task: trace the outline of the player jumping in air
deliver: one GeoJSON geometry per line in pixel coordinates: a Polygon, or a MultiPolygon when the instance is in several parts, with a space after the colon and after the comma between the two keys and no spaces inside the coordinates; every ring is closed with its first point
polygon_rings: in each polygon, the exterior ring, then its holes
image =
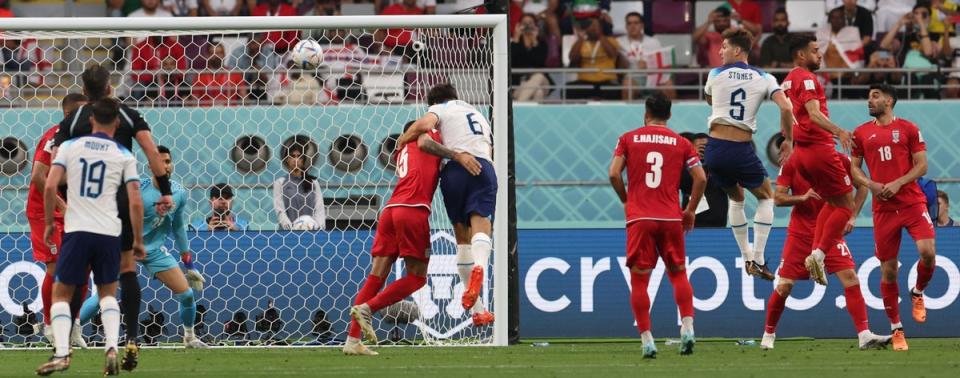
{"type": "MultiPolygon", "coordinates": [[[[122,227],[120,236],[121,244],[120,284],[126,335],[126,345],[122,365],[125,370],[133,370],[137,365],[139,350],[137,343],[139,328],[138,322],[141,299],[140,283],[137,278],[136,263],[132,253],[133,239],[142,237],[132,232],[131,223],[127,212],[121,211],[119,215],[122,227]]],[[[155,144],[148,124],[137,111],[121,104],[119,112],[120,116],[120,123],[117,127],[113,138],[126,149],[132,151],[133,140],[135,139],[147,158],[151,172],[155,176],[161,195],[158,201],[156,210],[162,215],[172,210],[173,204],[171,185],[155,144]]],[[[60,122],[54,145],[59,146],[67,140],[90,134],[92,130],[91,117],[91,106],[82,106],[60,122]]],[[[103,66],[95,65],[84,70],[80,77],[83,83],[83,91],[92,103],[111,96],[110,73],[103,66]]],[[[127,197],[123,187],[116,195],[119,208],[127,208],[127,197]]]]}
{"type": "MultiPolygon", "coordinates": [[[[777,206],[793,206],[778,274],[779,280],[768,302],[766,317],[765,330],[761,340],[761,349],[774,349],[775,331],[786,302],[796,281],[810,279],[810,273],[803,264],[811,249],[817,215],[824,204],[820,197],[811,186],[796,170],[794,156],[782,165],[777,181],[775,200],[777,206]]],[[[861,292],[860,282],[855,270],[856,266],[846,243],[842,241],[826,252],[825,267],[827,272],[837,276],[844,288],[845,303],[858,334],[859,346],[861,350],[887,346],[892,336],[879,336],[872,333],[869,329],[866,304],[861,292]]],[[[866,199],[867,192],[863,186],[857,186],[855,215],[859,213],[866,199]]],[[[852,231],[854,225],[851,223],[846,226],[845,233],[852,231]]],[[[848,170],[851,162],[844,157],[848,170]]]]}
{"type": "Polygon", "coordinates": [[[492,136],[490,126],[486,118],[471,104],[460,100],[454,87],[449,84],[437,84],[428,93],[429,111],[402,135],[397,143],[407,143],[434,129],[438,129],[442,136],[444,146],[456,152],[465,152],[475,157],[481,168],[467,167],[456,161],[448,161],[441,170],[440,187],[448,217],[453,225],[458,245],[456,257],[459,275],[465,287],[462,299],[462,306],[471,312],[474,326],[482,326],[494,322],[494,315],[486,309],[486,304],[479,298],[486,276],[487,267],[492,247],[491,233],[492,229],[491,218],[495,211],[497,188],[497,178],[492,161],[492,136]]]}
{"type": "MultiPolygon", "coordinates": [[[[371,271],[357,295],[350,313],[352,318],[346,343],[342,351],[348,355],[378,355],[360,343],[361,330],[364,338],[375,345],[378,340],[371,323],[373,313],[405,298],[421,288],[426,282],[427,267],[429,262],[430,236],[429,218],[433,196],[438,184],[441,157],[454,160],[478,173],[480,165],[469,153],[453,151],[438,143],[441,139],[440,134],[436,129],[419,136],[417,140],[404,144],[394,155],[398,180],[390,199],[380,215],[371,253],[373,257],[371,271]],[[403,258],[407,273],[406,277],[395,281],[378,294],[398,256],[403,258]]],[[[414,122],[410,121],[405,127],[406,132],[414,122]]]]}
{"type": "MultiPolygon", "coordinates": [[[[751,139],[757,128],[756,117],[760,105],[764,99],[771,99],[780,109],[781,130],[785,138],[792,142],[792,128],[793,122],[792,107],[772,75],[747,64],[754,38],[748,31],[741,29],[731,29],[724,32],[720,51],[724,65],[711,70],[704,89],[707,102],[712,106],[712,113],[708,120],[710,132],[704,155],[705,164],[712,180],[716,181],[729,197],[728,216],[734,236],[741,253],[746,273],[768,280],[773,280],[774,276],[767,266],[765,259],[765,247],[774,218],[773,190],[766,171],[751,139]],[[754,221],[754,242],[751,249],[744,206],[744,188],[750,191],[758,200],[754,221]]],[[[783,151],[782,157],[789,156],[790,150],[788,146],[783,151]]]]}
{"type": "MultiPolygon", "coordinates": [[[[178,182],[171,181],[172,190],[175,203],[174,211],[161,216],[156,211],[155,206],[160,196],[156,181],[151,179],[140,179],[140,185],[144,207],[144,238],[147,258],[139,261],[151,276],[156,278],[172,291],[173,296],[180,304],[180,319],[184,329],[183,341],[186,348],[205,348],[209,347],[194,335],[194,326],[196,315],[195,292],[201,291],[205,281],[194,265],[186,234],[187,224],[185,212],[187,192],[178,182]],[[180,251],[180,259],[186,269],[186,273],[180,270],[178,263],[165,247],[168,236],[173,236],[175,243],[175,248],[180,251]]],[[[99,300],[95,295],[84,301],[80,314],[80,322],[85,323],[97,312],[99,300]]],[[[157,146],[165,168],[166,175],[172,175],[173,169],[172,154],[166,146],[157,146]]]]}
{"type": "Polygon", "coordinates": [[[101,315],[104,327],[106,356],[105,375],[119,374],[117,347],[119,334],[120,310],[115,295],[119,273],[122,224],[118,212],[128,212],[133,232],[132,245],[133,255],[141,259],[144,255],[142,232],[143,207],[140,196],[136,160],[130,151],[112,139],[119,124],[119,104],[115,99],[101,98],[86,107],[93,133],[63,142],[51,167],[44,191],[45,241],[50,244],[55,231],[54,212],[57,205],[57,186],[66,182],[68,207],[65,216],[63,247],[58,260],[51,313],[55,345],[55,354],[35,371],[39,375],[48,375],[54,372],[67,370],[70,366],[69,335],[71,323],[69,302],[76,287],[87,283],[88,269],[92,269],[100,297],[101,315]],[[128,194],[128,208],[119,208],[117,197],[122,190],[128,194]]]}
{"type": "Polygon", "coordinates": [[[868,187],[873,194],[874,235],[876,248],[875,255],[881,263],[881,275],[880,288],[885,310],[891,323],[894,350],[908,350],[899,313],[899,291],[897,282],[899,249],[901,244],[902,230],[906,229],[915,242],[921,258],[917,266],[917,278],[915,287],[910,290],[913,319],[922,324],[926,319],[923,291],[931,280],[935,267],[935,230],[926,206],[926,198],[916,181],[927,172],[926,144],[919,129],[914,123],[894,116],[893,109],[896,103],[896,94],[894,88],[888,85],[871,85],[869,93],[868,104],[869,114],[875,118],[857,127],[854,131],[852,172],[856,181],[868,187]],[[869,177],[860,167],[864,160],[869,170],[869,177]]]}
{"type": "Polygon", "coordinates": [[[646,99],[645,126],[620,136],[609,171],[611,184],[625,207],[627,243],[627,265],[631,271],[631,302],[643,346],[643,358],[655,358],[657,352],[652,334],[647,290],[651,271],[655,268],[658,257],[663,259],[681,317],[681,354],[692,354],[695,341],[693,325],[693,293],[685,269],[684,232],[693,228],[696,209],[706,187],[706,177],[696,150],[689,141],[667,128],[666,122],[670,117],[671,101],[660,93],[646,99]],[[684,169],[689,170],[694,182],[691,197],[686,209],[681,212],[678,195],[681,175],[684,169]],[[629,187],[625,187],[622,175],[626,168],[629,187]]]}
{"type": "Polygon", "coordinates": [[[836,150],[834,137],[838,137],[843,150],[850,151],[852,135],[829,120],[824,90],[814,72],[820,68],[822,56],[818,49],[816,38],[808,35],[796,35],[791,39],[790,48],[795,67],[784,80],[783,87],[785,93],[792,103],[797,126],[794,132],[795,169],[812,185],[812,189],[821,196],[826,203],[819,212],[816,222],[811,253],[804,261],[815,282],[826,286],[825,253],[841,242],[845,225],[854,222],[854,200],[851,178],[844,166],[844,157],[836,150]]]}
{"type": "MultiPolygon", "coordinates": [[[[46,272],[41,288],[41,295],[44,306],[43,310],[44,320],[44,334],[50,343],[54,344],[50,313],[51,298],[55,276],[57,256],[56,252],[61,248],[63,228],[63,213],[66,205],[61,197],[57,197],[54,217],[56,229],[51,239],[53,245],[48,245],[43,238],[45,228],[43,194],[52,158],[54,136],[58,129],[57,124],[43,133],[37,144],[35,151],[31,173],[31,180],[27,202],[26,211],[31,231],[31,240],[34,260],[46,264],[46,272]]],[[[72,93],[64,97],[61,105],[64,116],[69,115],[87,100],[83,94],[72,93]]],[[[86,344],[82,336],[82,327],[73,327],[71,334],[71,344],[78,347],[86,348],[86,344]]],[[[75,293],[75,298],[71,300],[71,305],[82,300],[82,295],[87,291],[87,285],[83,283],[75,293]]]]}

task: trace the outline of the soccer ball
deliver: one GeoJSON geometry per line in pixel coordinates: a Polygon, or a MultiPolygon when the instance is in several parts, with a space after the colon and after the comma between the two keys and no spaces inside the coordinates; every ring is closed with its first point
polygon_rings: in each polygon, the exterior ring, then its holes
{"type": "Polygon", "coordinates": [[[297,43],[291,52],[291,57],[294,63],[303,69],[311,70],[317,68],[323,61],[323,55],[322,48],[319,43],[311,39],[305,39],[297,43]]]}
{"type": "Polygon", "coordinates": [[[292,224],[292,230],[297,231],[308,231],[317,230],[318,226],[315,220],[311,216],[305,215],[296,219],[292,224]]]}

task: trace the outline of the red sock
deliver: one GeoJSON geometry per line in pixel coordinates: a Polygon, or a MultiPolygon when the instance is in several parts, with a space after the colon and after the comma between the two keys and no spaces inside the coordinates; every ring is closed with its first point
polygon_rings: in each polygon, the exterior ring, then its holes
{"type": "MultiPolygon", "coordinates": [[[[367,278],[364,284],[358,292],[354,302],[355,305],[361,304],[366,302],[377,294],[384,285],[384,278],[379,277],[371,274],[367,278]]],[[[361,329],[357,321],[351,320],[349,328],[348,335],[351,337],[359,338],[361,335],[361,329]]]]}
{"type": "Polygon", "coordinates": [[[776,290],[774,290],[767,304],[767,308],[765,328],[765,332],[771,334],[775,333],[776,327],[785,308],[785,304],[787,297],[783,296],[776,290]]]}
{"type": "Polygon", "coordinates": [[[668,277],[673,287],[675,300],[677,304],[681,317],[694,317],[694,312],[692,300],[693,297],[692,288],[690,284],[685,270],[683,271],[671,272],[668,270],[668,277]]]}
{"type": "Polygon", "coordinates": [[[900,323],[899,306],[898,302],[899,298],[898,286],[896,281],[888,282],[881,281],[880,286],[885,311],[892,325],[893,324],[900,323]]]}
{"type": "Polygon", "coordinates": [[[373,313],[392,304],[402,300],[415,292],[425,285],[426,281],[426,277],[418,276],[409,273],[403,278],[395,281],[388,286],[381,292],[371,299],[365,302],[370,306],[373,313]]]}
{"type": "Polygon", "coordinates": [[[846,307],[853,321],[858,333],[869,329],[869,325],[868,320],[865,301],[861,292],[860,285],[858,284],[845,288],[844,293],[846,301],[846,307]]]}
{"type": "Polygon", "coordinates": [[[824,225],[820,241],[815,245],[825,253],[836,246],[842,240],[844,227],[850,219],[852,215],[852,210],[842,207],[834,207],[824,225]]]}
{"type": "Polygon", "coordinates": [[[921,259],[917,266],[917,276],[916,287],[917,291],[921,291],[925,290],[931,279],[935,269],[935,262],[928,267],[921,259]]]}
{"type": "Polygon", "coordinates": [[[648,283],[650,278],[650,273],[640,274],[631,272],[631,303],[639,332],[642,333],[651,329],[651,324],[649,311],[650,307],[650,301],[647,292],[648,283]]]}
{"type": "Polygon", "coordinates": [[[43,320],[45,325],[49,326],[51,321],[50,312],[50,308],[52,305],[52,290],[55,279],[53,275],[45,274],[42,284],[41,289],[41,296],[43,304],[43,320]]]}
{"type": "Polygon", "coordinates": [[[835,208],[829,204],[825,204],[821,209],[817,217],[815,227],[814,237],[812,245],[816,249],[819,243],[822,238],[824,228],[827,221],[835,208]]]}

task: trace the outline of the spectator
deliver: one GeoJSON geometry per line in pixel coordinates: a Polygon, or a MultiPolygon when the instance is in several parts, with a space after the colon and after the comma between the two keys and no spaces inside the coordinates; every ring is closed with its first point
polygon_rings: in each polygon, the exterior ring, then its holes
{"type": "MultiPolygon", "coordinates": [[[[296,9],[282,0],[267,0],[255,8],[251,12],[251,16],[297,16],[296,9]]],[[[294,30],[289,30],[285,31],[272,31],[267,34],[267,40],[271,42],[274,46],[275,51],[279,54],[283,54],[298,42],[298,31],[294,30]]]]}
{"type": "MultiPolygon", "coordinates": [[[[710,227],[721,228],[726,227],[729,202],[726,193],[715,183],[711,180],[708,180],[704,195],[705,201],[701,201],[701,207],[708,207],[703,211],[698,210],[695,223],[695,227],[710,227]]],[[[708,139],[708,135],[704,133],[687,133],[680,134],[692,142],[702,161],[704,154],[704,150],[708,139]]],[[[680,184],[683,201],[682,200],[683,207],[688,204],[692,189],[692,178],[686,170],[683,170],[680,184]]]]}
{"type": "MultiPolygon", "coordinates": [[[[662,49],[661,43],[655,38],[644,34],[645,27],[643,16],[637,12],[630,12],[625,17],[625,22],[627,34],[620,36],[617,40],[620,48],[620,52],[631,69],[640,70],[649,68],[655,69],[660,67],[648,67],[647,61],[653,54],[662,49]]],[[[641,75],[639,76],[631,76],[630,80],[626,81],[627,88],[624,89],[623,99],[630,99],[639,98],[638,91],[631,88],[652,88],[661,85],[668,86],[663,91],[666,96],[672,99],[676,97],[676,91],[672,88],[673,83],[668,74],[664,79],[659,75],[641,75]]]]}
{"type": "Polygon", "coordinates": [[[17,73],[12,78],[12,84],[16,86],[32,85],[36,86],[43,85],[46,74],[52,71],[52,65],[46,56],[44,49],[39,46],[37,39],[27,39],[23,40],[15,39],[4,39],[0,45],[0,65],[2,65],[2,71],[9,73],[17,73]]]}
{"type": "MultiPolygon", "coordinates": [[[[817,30],[816,34],[820,52],[823,57],[823,66],[827,68],[858,68],[863,66],[863,47],[858,28],[851,26],[847,26],[843,18],[843,7],[831,10],[828,16],[828,23],[817,30]]],[[[852,73],[833,73],[829,76],[834,80],[839,79],[844,82],[853,77],[852,73]]]]}
{"type": "Polygon", "coordinates": [[[220,106],[236,104],[246,97],[247,89],[244,83],[243,74],[224,70],[225,49],[222,44],[209,46],[209,56],[205,70],[198,75],[192,91],[193,100],[200,106],[220,106]]]}
{"type": "Polygon", "coordinates": [[[296,70],[290,72],[291,81],[289,82],[287,91],[284,93],[286,104],[291,105],[319,105],[330,101],[331,97],[325,90],[316,71],[302,71],[296,70]]]}
{"type": "Polygon", "coordinates": [[[187,63],[183,46],[177,42],[177,37],[170,36],[166,37],[154,36],[145,39],[133,46],[131,57],[131,66],[133,82],[133,87],[131,91],[131,97],[138,101],[148,98],[157,98],[159,94],[159,83],[154,72],[161,70],[166,59],[173,59],[173,68],[181,70],[187,69],[187,63]]]}
{"type": "Polygon", "coordinates": [[[171,56],[166,56],[161,63],[161,72],[157,74],[156,79],[158,91],[158,97],[164,106],[182,106],[185,98],[189,96],[190,88],[186,81],[183,71],[178,68],[178,60],[171,56]]]}
{"type": "Polygon", "coordinates": [[[196,231],[238,231],[247,230],[249,222],[232,212],[232,203],[234,196],[233,190],[231,186],[225,183],[217,183],[209,189],[209,200],[212,213],[204,219],[195,221],[191,226],[196,231]]]}
{"type": "Polygon", "coordinates": [[[866,48],[869,46],[873,38],[874,31],[873,16],[869,10],[857,4],[857,0],[843,0],[843,6],[834,9],[841,9],[845,26],[853,26],[858,29],[861,37],[862,45],[866,48]]]}
{"type": "Polygon", "coordinates": [[[308,157],[304,152],[305,143],[296,142],[282,146],[280,154],[284,167],[288,172],[287,176],[276,179],[273,184],[273,197],[274,209],[277,215],[280,228],[284,230],[290,230],[294,222],[302,217],[311,217],[318,229],[324,229],[326,220],[325,206],[320,184],[316,177],[306,172],[310,169],[308,157]]]}
{"type": "MultiPolygon", "coordinates": [[[[899,72],[876,72],[872,73],[859,73],[854,77],[853,82],[858,85],[866,85],[878,83],[894,85],[899,85],[902,81],[902,74],[899,72]]],[[[898,66],[895,55],[888,50],[880,49],[871,53],[867,68],[870,69],[896,69],[898,66]]]]}
{"type": "MultiPolygon", "coordinates": [[[[413,2],[415,7],[424,11],[418,14],[436,14],[436,0],[414,0],[413,2]]],[[[406,0],[374,0],[375,10],[376,13],[385,15],[389,13],[384,13],[386,9],[393,5],[401,4],[406,2],[406,0]]]]}
{"type": "Polygon", "coordinates": [[[753,36],[758,36],[762,35],[762,19],[760,6],[754,0],[727,0],[723,6],[729,6],[731,9],[731,19],[736,22],[735,27],[741,27],[751,32],[753,36]]]}
{"type": "MultiPolygon", "coordinates": [[[[551,45],[547,42],[547,38],[559,39],[558,35],[552,35],[545,38],[541,35],[537,17],[533,14],[527,13],[522,16],[511,39],[511,68],[546,68],[550,48],[558,46],[555,44],[551,45]]],[[[551,91],[547,87],[553,84],[548,75],[540,72],[517,74],[512,76],[511,85],[516,87],[513,96],[515,101],[541,101],[551,91]]]]}
{"type": "Polygon", "coordinates": [[[875,32],[882,33],[899,29],[898,24],[899,20],[906,14],[910,13],[912,8],[916,5],[917,0],[877,0],[875,32]]]}
{"type": "MultiPolygon", "coordinates": [[[[616,39],[604,34],[600,19],[594,18],[589,20],[588,27],[582,30],[578,30],[577,39],[569,52],[570,67],[598,70],[611,70],[626,66],[625,59],[620,53],[620,48],[616,39]]],[[[619,90],[603,87],[619,85],[618,74],[611,72],[582,72],[577,74],[577,80],[568,83],[568,85],[588,85],[592,88],[584,89],[567,89],[567,98],[576,98],[587,99],[591,98],[618,99],[622,96],[619,90]]]]}
{"type": "Polygon", "coordinates": [[[266,33],[254,33],[245,44],[234,49],[227,62],[227,68],[243,71],[244,80],[249,90],[248,94],[251,98],[259,100],[266,98],[267,84],[272,73],[279,67],[280,57],[274,50],[273,44],[268,40],[266,33]]]}
{"type": "Polygon", "coordinates": [[[941,35],[954,32],[954,22],[948,18],[957,16],[958,6],[956,2],[947,0],[934,0],[930,2],[931,16],[929,27],[929,32],[934,34],[941,35]]]}
{"type": "Polygon", "coordinates": [[[0,0],[0,18],[5,18],[16,17],[13,13],[9,8],[8,0],[0,0]]]}
{"type": "Polygon", "coordinates": [[[127,17],[171,17],[174,15],[166,9],[160,6],[160,0],[140,0],[141,8],[135,10],[129,13],[127,17]]]}
{"type": "MultiPolygon", "coordinates": [[[[304,30],[301,35],[301,38],[314,39],[321,43],[326,43],[338,39],[342,39],[349,35],[349,30],[327,29],[316,29],[312,30],[304,30]]],[[[303,15],[307,16],[336,16],[341,15],[341,5],[340,0],[316,0],[313,7],[303,15]]]]}
{"type": "Polygon", "coordinates": [[[243,7],[243,0],[201,0],[204,12],[207,16],[239,16],[243,7]]]}
{"type": "MultiPolygon", "coordinates": [[[[509,37],[513,37],[520,21],[524,14],[525,14],[523,8],[525,7],[527,0],[512,0],[509,2],[508,25],[509,37]]],[[[488,12],[486,6],[480,6],[475,9],[475,14],[487,14],[488,12]]],[[[552,22],[556,22],[556,17],[550,19],[552,22]]],[[[557,29],[557,35],[559,35],[559,29],[557,29]]]]}
{"type": "Polygon", "coordinates": [[[729,8],[724,7],[720,7],[711,12],[707,20],[694,31],[692,38],[695,44],[699,47],[697,55],[700,66],[714,67],[718,67],[722,65],[722,58],[720,55],[720,50],[723,38],[721,36],[724,31],[730,27],[731,12],[729,8]]]}
{"type": "MultiPolygon", "coordinates": [[[[775,13],[772,22],[772,27],[773,31],[772,35],[766,38],[761,45],[759,64],[762,68],[793,68],[793,61],[789,48],[790,34],[788,30],[790,23],[785,8],[778,8],[775,13]]],[[[774,75],[780,83],[785,78],[786,73],[776,73],[774,75]]]]}
{"type": "MultiPolygon", "coordinates": [[[[397,55],[402,55],[409,58],[413,56],[411,45],[415,38],[414,30],[410,29],[387,29],[385,35],[381,28],[377,32],[377,40],[382,41],[384,48],[388,51],[397,55]]],[[[401,2],[394,3],[386,7],[382,13],[384,15],[423,15],[425,10],[417,5],[417,0],[402,0],[401,2]]]]}
{"type": "Polygon", "coordinates": [[[960,77],[957,77],[952,74],[948,76],[945,83],[941,98],[946,99],[956,99],[960,98],[960,77]]]}
{"type": "Polygon", "coordinates": [[[585,29],[589,27],[590,22],[595,18],[599,19],[604,34],[609,35],[613,34],[612,19],[609,13],[611,8],[611,0],[548,0],[547,7],[543,14],[550,15],[557,20],[558,24],[563,35],[572,35],[579,29],[585,29]]]}
{"type": "Polygon", "coordinates": [[[198,16],[198,4],[197,0],[163,0],[163,7],[175,17],[194,17],[198,16]]]}
{"type": "MultiPolygon", "coordinates": [[[[920,69],[925,68],[931,69],[936,68],[936,63],[941,53],[941,45],[934,42],[928,28],[930,17],[930,7],[917,4],[912,12],[904,15],[897,23],[894,28],[888,31],[881,42],[879,48],[897,52],[895,56],[904,68],[920,69]],[[901,28],[905,29],[903,33],[897,33],[901,28]]],[[[913,83],[925,85],[931,85],[936,82],[935,74],[920,72],[911,74],[913,83]]],[[[913,91],[929,98],[934,98],[940,95],[934,90],[913,91]]],[[[944,42],[949,50],[949,38],[944,38],[944,42]]]]}
{"type": "Polygon", "coordinates": [[[937,227],[956,227],[960,226],[960,224],[956,223],[949,215],[949,198],[947,194],[943,191],[937,191],[938,209],[938,214],[936,219],[936,223],[937,227]]]}

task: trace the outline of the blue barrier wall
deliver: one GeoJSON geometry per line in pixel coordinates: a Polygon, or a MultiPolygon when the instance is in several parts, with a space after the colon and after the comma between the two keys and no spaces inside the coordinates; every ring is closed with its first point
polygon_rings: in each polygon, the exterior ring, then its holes
{"type": "MultiPolygon", "coordinates": [[[[225,181],[237,186],[246,185],[253,189],[237,189],[235,209],[252,219],[253,228],[275,229],[269,190],[265,186],[283,173],[278,157],[281,141],[295,134],[309,135],[318,145],[322,153],[315,173],[331,187],[324,196],[335,197],[358,191],[352,184],[393,182],[393,173],[383,170],[373,155],[386,135],[398,132],[404,121],[415,118],[422,110],[412,106],[160,108],[142,110],[159,142],[171,146],[175,153],[175,176],[189,186],[225,181]],[[244,175],[237,173],[229,159],[229,150],[240,135],[260,135],[273,152],[264,172],[244,175]],[[348,174],[335,171],[325,157],[333,140],[342,134],[357,134],[372,151],[359,174],[348,174]]],[[[609,228],[622,226],[622,211],[606,181],[606,170],[617,136],[642,124],[643,107],[638,105],[596,104],[592,105],[519,105],[515,107],[518,217],[520,228],[609,228]]],[[[929,145],[930,177],[960,177],[960,163],[956,158],[960,153],[960,112],[956,112],[957,101],[910,101],[897,104],[898,115],[916,122],[922,129],[929,145]]],[[[41,133],[61,116],[55,110],[9,109],[0,112],[0,137],[16,136],[32,149],[41,133]]],[[[0,223],[12,231],[23,230],[9,225],[26,225],[21,204],[25,201],[26,192],[11,189],[28,184],[28,171],[11,177],[0,176],[0,223]]],[[[675,103],[670,126],[678,131],[705,131],[709,107],[702,103],[675,103]]],[[[832,120],[849,130],[868,120],[865,102],[830,102],[832,120]]],[[[771,136],[779,130],[775,106],[764,104],[758,118],[759,129],[755,140],[761,151],[771,136]]],[[[191,210],[193,218],[198,218],[207,210],[204,187],[191,190],[191,197],[197,208],[191,210]]],[[[777,209],[777,225],[786,225],[787,209],[777,209]]],[[[869,205],[861,217],[860,226],[871,225],[869,205]]],[[[367,193],[387,194],[387,186],[361,190],[367,193]]],[[[774,177],[778,169],[766,161],[767,171],[774,177]]],[[[960,198],[955,186],[946,186],[947,191],[960,198]]]]}

